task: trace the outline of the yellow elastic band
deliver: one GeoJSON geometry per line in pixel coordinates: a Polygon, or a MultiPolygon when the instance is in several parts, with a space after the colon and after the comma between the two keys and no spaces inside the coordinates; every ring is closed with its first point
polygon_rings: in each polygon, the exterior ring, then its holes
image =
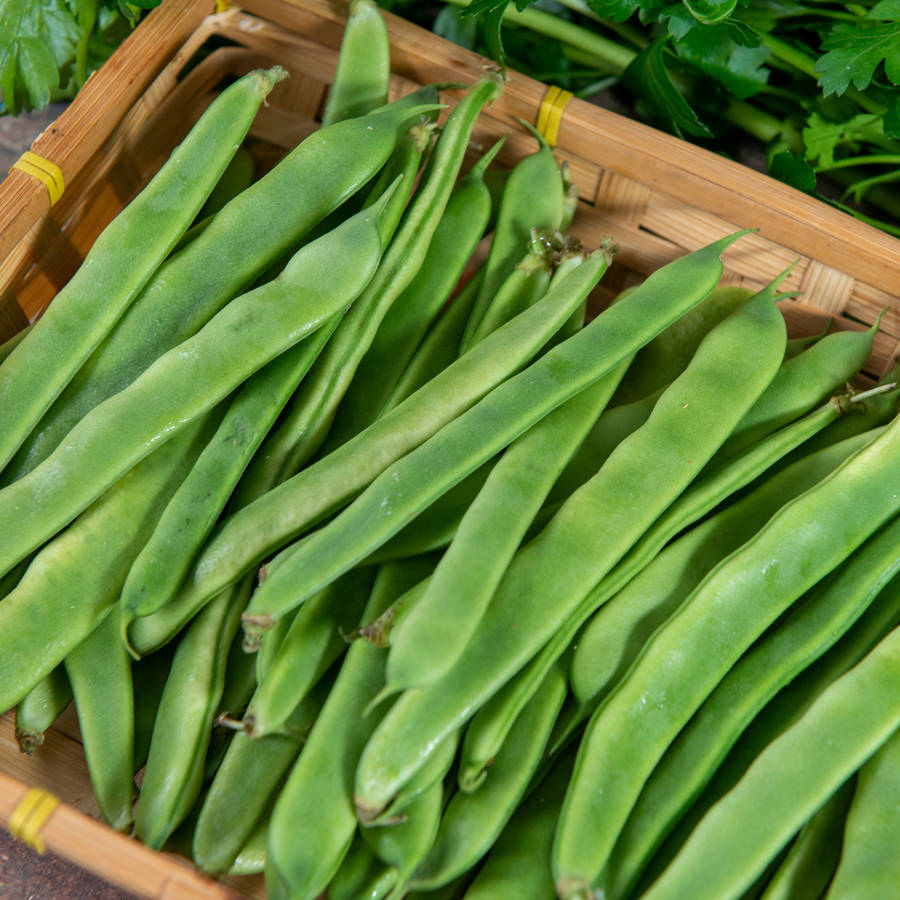
{"type": "Polygon", "coordinates": [[[232,6],[225,0],[215,0],[215,7],[216,13],[220,13],[225,11],[232,6]]]}
{"type": "Polygon", "coordinates": [[[48,818],[60,802],[58,798],[46,791],[34,787],[28,791],[14,811],[9,820],[7,827],[11,835],[34,849],[41,854],[46,853],[46,846],[40,833],[48,818]]]}
{"type": "Polygon", "coordinates": [[[52,162],[31,151],[25,151],[22,155],[13,165],[10,170],[15,169],[21,170],[43,182],[48,189],[51,207],[59,200],[64,191],[64,180],[62,170],[52,162]]]}
{"type": "Polygon", "coordinates": [[[550,146],[555,146],[564,109],[573,96],[572,93],[555,86],[550,86],[542,101],[537,117],[536,128],[545,138],[550,146]]]}

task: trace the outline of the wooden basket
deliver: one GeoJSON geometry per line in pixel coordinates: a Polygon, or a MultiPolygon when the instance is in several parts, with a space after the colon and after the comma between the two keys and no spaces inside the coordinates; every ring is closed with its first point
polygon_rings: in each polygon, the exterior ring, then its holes
{"type": "MultiPolygon", "coordinates": [[[[45,185],[15,169],[0,186],[0,342],[36,318],[77,268],[95,237],[156,171],[227,77],[273,61],[287,67],[292,77],[275,89],[251,129],[252,147],[264,168],[313,130],[334,71],[347,5],[329,0],[246,0],[242,7],[215,12],[213,0],[164,0],[90,81],[62,116],[35,141],[32,151],[60,166],[67,186],[61,199],[51,208],[45,185]]],[[[758,228],[725,253],[726,281],[758,288],[795,263],[783,287],[801,295],[781,303],[791,335],[821,333],[830,318],[839,328],[867,328],[885,311],[863,381],[877,379],[893,365],[900,350],[900,241],[757,172],[575,98],[564,108],[555,153],[567,165],[581,196],[573,230],[589,249],[611,234],[619,246],[616,261],[595,294],[599,304],[665,262],[739,228],[758,228]]],[[[65,802],[51,815],[42,832],[47,848],[142,897],[264,896],[261,879],[230,879],[227,886],[201,878],[180,860],[150,851],[94,821],[87,832],[77,818],[96,814],[72,716],[66,718],[32,759],[17,753],[11,713],[0,720],[0,822],[5,823],[29,785],[54,792],[65,802]]],[[[392,97],[429,82],[475,81],[489,61],[386,13],[392,49],[392,97]]],[[[475,155],[509,132],[497,164],[509,166],[535,147],[519,120],[536,122],[547,87],[512,71],[503,94],[480,119],[470,150],[475,155]]]]}

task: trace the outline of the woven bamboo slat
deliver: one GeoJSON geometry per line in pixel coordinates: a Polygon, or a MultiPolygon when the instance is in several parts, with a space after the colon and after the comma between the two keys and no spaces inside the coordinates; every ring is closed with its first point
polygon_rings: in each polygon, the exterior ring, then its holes
{"type": "MultiPolygon", "coordinates": [[[[227,78],[276,61],[292,74],[272,92],[251,130],[249,143],[263,170],[314,129],[334,70],[347,6],[335,0],[246,0],[241,7],[214,13],[213,0],[164,0],[85,88],[60,119],[35,142],[33,150],[63,167],[66,193],[51,210],[44,185],[17,171],[0,183],[0,341],[36,318],[79,266],[97,234],[151,177],[227,78]]],[[[802,296],[779,303],[792,335],[821,333],[826,326],[857,329],[870,326],[885,309],[867,372],[869,380],[885,372],[900,353],[900,242],[766,176],[582,101],[572,100],[565,109],[554,154],[567,165],[581,197],[573,229],[589,249],[611,234],[619,246],[615,263],[594,295],[598,305],[680,254],[743,227],[758,229],[727,252],[725,282],[756,287],[793,265],[784,287],[802,296]]],[[[29,785],[52,791],[63,801],[42,830],[48,848],[140,896],[154,898],[264,896],[261,879],[228,879],[227,886],[200,877],[174,857],[155,853],[99,824],[75,727],[70,716],[32,758],[20,755],[14,743],[12,715],[0,716],[0,823],[5,824],[29,785]]],[[[404,20],[385,13],[392,49],[392,98],[427,82],[475,80],[489,61],[439,39],[404,20]]],[[[499,165],[512,165],[535,146],[518,119],[535,122],[547,87],[511,71],[504,93],[480,119],[469,150],[472,159],[501,136],[510,135],[499,156],[499,165]]]]}

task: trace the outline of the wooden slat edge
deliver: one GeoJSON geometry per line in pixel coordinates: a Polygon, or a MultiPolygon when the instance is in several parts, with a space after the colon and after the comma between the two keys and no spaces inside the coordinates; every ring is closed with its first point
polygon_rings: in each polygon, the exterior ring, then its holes
{"type": "MultiPolygon", "coordinates": [[[[61,802],[50,815],[41,831],[47,850],[84,868],[108,882],[147,900],[166,898],[184,900],[239,900],[240,895],[223,885],[204,878],[186,865],[170,857],[152,850],[61,802]]],[[[6,826],[12,814],[30,788],[0,771],[0,823],[6,826]]]]}
{"type": "MultiPolygon", "coordinates": [[[[213,0],[164,0],[119,47],[101,69],[93,74],[73,101],[55,122],[36,139],[32,146],[33,151],[60,166],[67,183],[102,144],[172,54],[213,8],[213,0]]],[[[0,259],[6,258],[18,242],[50,207],[47,191],[43,184],[21,171],[13,170],[0,185],[0,259]]]]}

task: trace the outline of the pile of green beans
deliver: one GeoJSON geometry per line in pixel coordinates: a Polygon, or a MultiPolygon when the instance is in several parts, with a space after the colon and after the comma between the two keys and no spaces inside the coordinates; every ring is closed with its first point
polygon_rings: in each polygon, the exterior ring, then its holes
{"type": "Polygon", "coordinates": [[[390,49],[384,22],[373,0],[354,0],[320,128],[259,179],[246,135],[256,109],[284,71],[252,72],[221,93],[159,174],[108,228],[45,316],[0,351],[0,710],[14,709],[21,750],[40,756],[43,734],[74,701],[98,806],[107,823],[155,848],[184,854],[209,875],[263,873],[271,900],[428,897],[476,900],[625,900],[649,898],[884,900],[900,882],[900,435],[900,394],[891,376],[865,392],[851,388],[868,361],[878,327],[789,338],[778,305],[782,275],[758,291],[723,285],[723,253],[746,233],[728,234],[659,268],[598,312],[589,298],[615,258],[615,237],[586,248],[570,233],[577,192],[544,139],[507,171],[496,163],[503,139],[465,165],[478,117],[504,89],[504,74],[490,70],[474,85],[429,85],[389,103],[390,49]]]}

